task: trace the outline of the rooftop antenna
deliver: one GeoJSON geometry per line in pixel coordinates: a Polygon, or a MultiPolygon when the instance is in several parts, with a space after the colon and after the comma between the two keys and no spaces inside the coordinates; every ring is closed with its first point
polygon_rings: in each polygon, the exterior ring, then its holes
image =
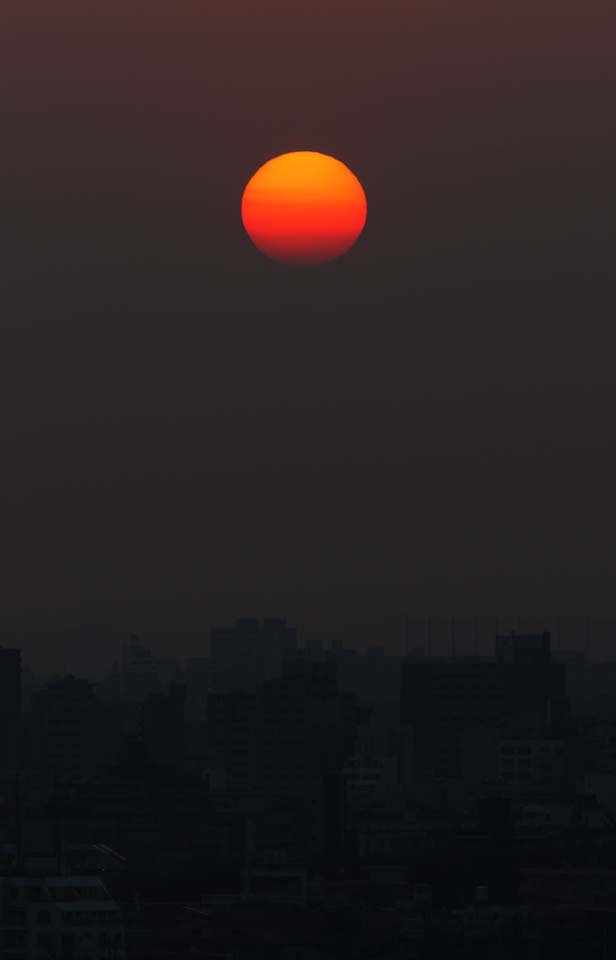
{"type": "Polygon", "coordinates": [[[431,618],[429,615],[426,620],[426,631],[427,647],[428,657],[431,657],[432,639],[431,618]]]}
{"type": "Polygon", "coordinates": [[[455,623],[455,619],[453,616],[451,619],[451,639],[452,659],[456,660],[456,646],[455,623]]]}
{"type": "Polygon", "coordinates": [[[478,619],[476,615],[474,621],[474,654],[477,659],[479,654],[478,633],[478,619]]]}
{"type": "Polygon", "coordinates": [[[408,659],[410,653],[409,646],[410,641],[409,634],[409,618],[407,613],[405,620],[404,630],[405,646],[405,654],[408,659]]]}
{"type": "Polygon", "coordinates": [[[585,622],[585,656],[586,660],[590,660],[591,638],[591,619],[588,615],[585,622]]]}

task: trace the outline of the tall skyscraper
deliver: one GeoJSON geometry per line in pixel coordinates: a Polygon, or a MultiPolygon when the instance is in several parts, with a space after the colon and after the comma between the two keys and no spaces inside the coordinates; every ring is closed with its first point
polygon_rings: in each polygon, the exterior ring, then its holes
{"type": "Polygon", "coordinates": [[[261,624],[257,619],[238,619],[233,627],[213,628],[211,632],[211,688],[215,693],[235,690],[254,690],[259,683],[281,675],[284,661],[297,652],[297,630],[288,625],[286,619],[264,619],[261,624]]]}
{"type": "Polygon", "coordinates": [[[18,758],[20,731],[21,707],[21,651],[17,649],[0,647],[0,763],[4,769],[14,767],[18,758]]]}
{"type": "Polygon", "coordinates": [[[465,731],[486,729],[515,731],[517,735],[536,736],[559,728],[566,716],[566,666],[551,661],[549,633],[538,636],[497,637],[495,658],[467,658],[404,662],[401,669],[401,720],[412,732],[412,757],[413,779],[431,778],[455,780],[462,777],[465,731]]]}

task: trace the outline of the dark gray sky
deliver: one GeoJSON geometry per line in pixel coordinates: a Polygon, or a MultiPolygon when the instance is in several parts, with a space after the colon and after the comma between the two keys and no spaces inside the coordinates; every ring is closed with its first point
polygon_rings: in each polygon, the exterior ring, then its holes
{"type": "Polygon", "coordinates": [[[79,1],[7,0],[0,11],[2,248],[0,369],[2,458],[1,617],[4,630],[57,630],[80,623],[109,623],[119,630],[195,631],[239,615],[285,615],[310,629],[419,611],[612,613],[616,511],[614,503],[616,130],[614,115],[616,16],[611,0],[425,3],[319,0],[303,7],[280,0],[148,3],[108,0],[103,11],[79,1]],[[251,247],[240,226],[240,198],[247,179],[267,158],[290,149],[318,149],[345,161],[365,185],[369,223],[356,249],[335,264],[303,272],[271,264],[251,247]]]}

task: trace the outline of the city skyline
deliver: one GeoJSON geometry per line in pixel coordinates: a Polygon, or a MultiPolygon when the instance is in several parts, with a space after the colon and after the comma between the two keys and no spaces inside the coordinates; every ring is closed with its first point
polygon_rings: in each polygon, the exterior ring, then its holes
{"type": "MultiPolygon", "coordinates": [[[[492,656],[498,635],[550,634],[553,654],[578,652],[589,662],[613,662],[613,643],[616,636],[616,618],[584,617],[462,616],[422,616],[405,615],[385,617],[380,623],[349,623],[306,630],[289,618],[280,618],[297,632],[299,646],[303,649],[330,651],[344,649],[362,654],[381,650],[385,656],[399,657],[419,652],[437,657],[492,656]]],[[[226,626],[220,621],[198,631],[122,630],[103,625],[84,625],[52,633],[44,631],[33,635],[5,632],[0,635],[0,647],[21,649],[23,664],[35,673],[58,676],[74,673],[82,676],[102,677],[121,659],[123,646],[134,635],[156,656],[175,657],[180,663],[194,657],[211,656],[211,634],[240,620],[259,622],[268,617],[232,617],[226,626]]]]}
{"type": "Polygon", "coordinates": [[[181,953],[207,957],[230,949],[243,960],[262,950],[271,956],[274,931],[280,960],[336,960],[352,951],[360,960],[452,956],[511,957],[511,946],[538,960],[540,943],[568,959],[583,942],[615,943],[616,851],[616,670],[553,649],[549,633],[499,633],[489,656],[459,655],[455,645],[444,655],[385,656],[381,646],[357,655],[337,641],[332,649],[299,643],[298,630],[284,618],[242,618],[212,630],[210,655],[189,659],[183,671],[174,656],[155,656],[136,635],[125,639],[118,668],[96,683],[74,675],[36,680],[20,667],[20,650],[0,649],[2,733],[0,740],[0,952],[24,960],[42,960],[41,952],[61,960],[169,960],[181,953]]]}

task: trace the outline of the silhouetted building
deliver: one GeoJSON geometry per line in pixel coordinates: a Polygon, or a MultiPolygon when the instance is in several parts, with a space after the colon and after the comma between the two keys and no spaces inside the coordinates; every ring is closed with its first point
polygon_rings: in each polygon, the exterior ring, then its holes
{"type": "Polygon", "coordinates": [[[211,691],[216,692],[245,689],[254,690],[259,683],[280,675],[284,661],[297,651],[297,630],[288,625],[286,619],[264,619],[262,623],[255,619],[238,619],[233,627],[213,628],[211,632],[211,691]]]}
{"type": "Polygon", "coordinates": [[[469,730],[500,730],[505,735],[532,738],[560,733],[567,720],[567,704],[564,665],[551,663],[548,634],[538,636],[497,638],[497,659],[471,658],[407,662],[402,665],[400,706],[402,723],[407,725],[405,780],[406,786],[426,780],[465,780],[465,755],[469,730]]]}
{"type": "MultiPolygon", "coordinates": [[[[331,852],[340,841],[338,834],[343,828],[336,805],[332,800],[332,784],[340,779],[344,758],[353,747],[357,718],[355,701],[352,696],[338,693],[336,679],[336,664],[332,662],[315,662],[300,658],[286,662],[283,676],[264,682],[253,692],[245,690],[210,694],[208,701],[208,765],[220,788],[252,796],[252,849],[257,860],[281,863],[308,859],[326,846],[331,852]]],[[[336,790],[343,789],[339,781],[336,790]]]]}
{"type": "Polygon", "coordinates": [[[90,681],[72,676],[68,676],[60,680],[51,682],[32,696],[31,728],[36,762],[39,768],[48,770],[58,777],[72,777],[92,773],[112,757],[117,742],[118,732],[113,714],[97,699],[90,681]]]}
{"type": "Polygon", "coordinates": [[[0,647],[0,767],[8,768],[14,767],[18,755],[20,732],[21,700],[21,653],[19,649],[4,648],[0,647]]]}
{"type": "Polygon", "coordinates": [[[132,635],[128,640],[124,641],[122,648],[121,676],[122,680],[122,696],[127,700],[134,703],[142,702],[149,694],[165,691],[170,683],[179,681],[181,677],[179,661],[174,657],[156,657],[141,641],[137,635],[132,635]]]}
{"type": "Polygon", "coordinates": [[[205,756],[207,768],[210,772],[210,778],[215,778],[225,791],[246,791],[251,789],[255,780],[256,746],[256,725],[257,709],[256,694],[245,691],[222,693],[212,693],[208,696],[207,705],[206,749],[205,756]]]}
{"type": "Polygon", "coordinates": [[[16,876],[0,877],[0,956],[6,960],[45,960],[49,958],[62,958],[78,960],[125,960],[124,926],[118,905],[110,895],[100,878],[95,876],[16,876]]]}
{"type": "Polygon", "coordinates": [[[148,756],[158,764],[180,768],[184,763],[185,733],[184,713],[186,692],[183,684],[171,683],[165,693],[151,693],[141,707],[140,733],[148,756]]]}
{"type": "Polygon", "coordinates": [[[566,758],[566,744],[562,738],[535,737],[537,738],[507,738],[501,740],[499,748],[499,773],[501,781],[505,784],[526,787],[537,786],[546,789],[564,788],[567,771],[566,758]]]}
{"type": "Polygon", "coordinates": [[[317,698],[335,697],[338,693],[337,663],[331,660],[316,660],[300,658],[293,658],[284,661],[282,676],[285,686],[278,684],[271,685],[268,689],[286,689],[291,690],[302,696],[317,698]]]}
{"type": "Polygon", "coordinates": [[[186,729],[186,744],[187,754],[198,766],[204,757],[206,746],[207,708],[208,696],[211,691],[212,677],[212,667],[210,657],[201,656],[187,658],[185,669],[186,701],[185,709],[186,729]]]}
{"type": "Polygon", "coordinates": [[[530,634],[520,635],[513,633],[506,635],[497,635],[496,640],[496,658],[499,663],[541,666],[547,666],[551,661],[551,648],[549,631],[541,634],[530,634]]]}

